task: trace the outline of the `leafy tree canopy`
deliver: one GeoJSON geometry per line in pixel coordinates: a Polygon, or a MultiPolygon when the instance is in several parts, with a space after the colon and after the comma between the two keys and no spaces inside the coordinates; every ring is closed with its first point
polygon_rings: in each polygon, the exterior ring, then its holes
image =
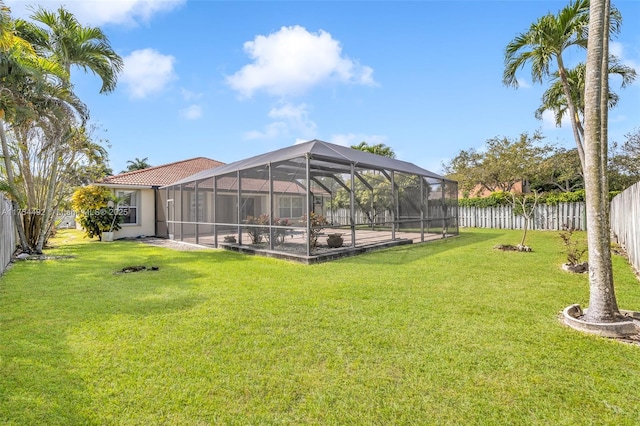
{"type": "Polygon", "coordinates": [[[610,188],[614,190],[623,190],[632,185],[640,181],[640,128],[636,128],[635,130],[625,135],[626,139],[622,144],[614,143],[611,151],[611,155],[609,161],[609,178],[610,188]]]}
{"type": "Polygon", "coordinates": [[[476,194],[485,190],[489,192],[502,191],[507,192],[511,191],[516,183],[529,181],[539,174],[541,165],[544,160],[553,149],[550,145],[542,144],[543,136],[537,132],[531,136],[525,132],[516,139],[510,139],[506,137],[495,137],[486,141],[482,150],[461,150],[449,163],[443,163],[446,177],[458,181],[460,189],[464,192],[476,194]]]}

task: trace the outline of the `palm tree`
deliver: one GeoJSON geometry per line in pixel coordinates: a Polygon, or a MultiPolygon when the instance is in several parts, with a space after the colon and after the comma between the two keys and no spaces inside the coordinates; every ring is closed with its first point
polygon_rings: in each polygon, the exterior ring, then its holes
{"type": "MultiPolygon", "coordinates": [[[[582,135],[584,133],[571,87],[568,71],[564,64],[563,53],[572,46],[586,48],[589,18],[589,0],[575,0],[560,11],[557,15],[549,14],[542,17],[532,24],[527,32],[519,34],[507,46],[505,52],[505,68],[503,74],[503,83],[509,86],[518,87],[518,82],[516,76],[516,72],[528,63],[531,67],[531,75],[533,82],[542,83],[543,80],[551,75],[551,68],[555,60],[558,78],[562,87],[571,123],[581,162],[584,168],[584,149],[582,135]]],[[[610,33],[617,33],[620,27],[621,17],[617,9],[612,8],[610,12],[611,20],[610,33]]]]}
{"type": "Polygon", "coordinates": [[[4,170],[7,178],[5,187],[11,199],[15,225],[22,250],[26,252],[31,251],[24,228],[20,211],[22,197],[15,182],[14,167],[5,129],[6,125],[14,120],[19,114],[31,111],[31,104],[24,96],[24,90],[40,88],[51,78],[60,78],[64,76],[64,71],[55,63],[46,58],[39,56],[31,44],[17,34],[15,21],[11,18],[9,9],[0,0],[0,138],[4,163],[4,170]]]}
{"type": "Polygon", "coordinates": [[[54,58],[69,75],[73,65],[98,76],[102,81],[101,93],[107,93],[115,90],[118,74],[123,70],[123,62],[121,57],[117,55],[110,45],[108,38],[100,28],[82,26],[75,17],[62,6],[55,12],[51,12],[40,7],[30,16],[34,21],[43,24],[45,28],[40,27],[18,19],[20,30],[24,32],[25,37],[41,50],[44,56],[54,58]]]}
{"type": "MultiPolygon", "coordinates": [[[[85,108],[76,108],[77,102],[68,103],[74,98],[70,78],[71,68],[75,66],[95,74],[102,80],[101,93],[108,93],[115,89],[118,73],[122,70],[123,64],[122,59],[113,51],[105,34],[98,28],[82,26],[73,15],[61,7],[55,13],[38,8],[31,17],[37,23],[43,24],[43,27],[21,20],[17,20],[17,28],[22,37],[32,43],[40,56],[47,58],[56,63],[65,72],[58,88],[60,94],[66,95],[57,102],[48,102],[48,108],[57,107],[57,120],[48,121],[45,133],[50,142],[48,148],[52,159],[48,172],[48,183],[44,205],[44,225],[39,229],[35,251],[41,251],[47,236],[47,232],[55,210],[54,202],[56,190],[59,186],[62,154],[74,136],[74,128],[82,127],[88,117],[85,108]]],[[[45,104],[35,104],[44,109],[45,104]]],[[[27,140],[23,138],[22,143],[27,144],[27,140]]],[[[43,123],[39,120],[38,127],[43,123]]]]}
{"type": "Polygon", "coordinates": [[[141,170],[146,169],[150,167],[152,167],[148,162],[148,157],[146,157],[142,159],[140,159],[136,157],[134,160],[128,160],[127,163],[127,169],[122,173],[133,171],[141,170]]]}
{"type": "Polygon", "coordinates": [[[371,145],[364,141],[363,140],[360,144],[351,146],[352,149],[360,150],[365,152],[369,152],[374,154],[383,156],[391,158],[396,158],[396,155],[392,148],[382,143],[371,145]]]}
{"type": "Polygon", "coordinates": [[[574,135],[582,163],[584,157],[579,128],[580,124],[576,119],[576,109],[571,92],[563,57],[564,50],[572,46],[586,47],[585,31],[588,21],[588,0],[576,0],[563,9],[558,15],[547,14],[531,25],[528,31],[517,36],[507,45],[505,52],[505,68],[503,72],[503,83],[509,86],[518,87],[516,72],[526,64],[530,62],[532,82],[542,83],[543,79],[549,76],[553,60],[557,63],[558,73],[565,95],[570,116],[574,135]]]}
{"type": "MultiPolygon", "coordinates": [[[[553,112],[555,120],[556,126],[560,127],[562,119],[568,112],[568,107],[562,83],[559,78],[559,73],[556,71],[553,75],[552,85],[544,92],[542,99],[542,105],[536,110],[535,114],[536,118],[541,119],[544,112],[548,110],[553,112]]],[[[586,67],[584,63],[580,63],[575,67],[566,71],[574,104],[578,114],[577,120],[581,123],[584,121],[584,99],[585,77],[586,67]]],[[[637,75],[634,69],[621,63],[617,57],[611,55],[609,58],[609,75],[619,75],[622,79],[621,87],[625,88],[634,81],[637,75]]],[[[618,104],[619,96],[614,92],[610,91],[608,97],[608,107],[613,108],[618,104]]],[[[581,138],[585,134],[581,131],[581,138]]]]}
{"type": "Polygon", "coordinates": [[[584,164],[589,262],[590,301],[585,320],[593,322],[609,322],[619,320],[620,316],[614,289],[610,249],[609,222],[609,200],[603,188],[607,187],[606,171],[608,103],[608,57],[610,5],[608,0],[592,0],[590,8],[589,37],[588,41],[584,101],[585,136],[584,140],[585,152],[585,160],[584,164]]]}

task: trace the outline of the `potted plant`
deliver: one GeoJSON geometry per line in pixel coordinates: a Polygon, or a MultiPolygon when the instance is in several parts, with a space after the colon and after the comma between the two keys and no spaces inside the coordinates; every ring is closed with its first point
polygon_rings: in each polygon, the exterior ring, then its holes
{"type": "Polygon", "coordinates": [[[331,248],[337,248],[342,247],[344,241],[343,240],[342,233],[335,233],[331,234],[328,234],[327,243],[328,247],[331,248]]]}
{"type": "Polygon", "coordinates": [[[115,205],[115,207],[108,210],[111,216],[111,222],[108,231],[102,231],[101,241],[106,242],[112,242],[114,239],[114,231],[121,229],[119,225],[121,219],[120,208],[120,204],[124,199],[121,197],[113,196],[111,200],[115,205]]]}

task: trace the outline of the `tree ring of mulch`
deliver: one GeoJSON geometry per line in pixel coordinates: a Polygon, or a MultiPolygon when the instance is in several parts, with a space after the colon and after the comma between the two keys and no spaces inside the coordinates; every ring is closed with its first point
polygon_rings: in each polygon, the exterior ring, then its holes
{"type": "Polygon", "coordinates": [[[584,273],[588,272],[589,269],[588,262],[584,262],[582,263],[576,264],[572,264],[566,263],[562,264],[562,270],[572,273],[584,273]]]}
{"type": "Polygon", "coordinates": [[[145,271],[158,271],[160,267],[156,266],[147,267],[143,265],[138,265],[136,266],[129,266],[125,267],[120,270],[115,272],[115,274],[122,274],[145,271]]]}
{"type": "Polygon", "coordinates": [[[493,247],[495,250],[506,251],[528,252],[532,252],[532,248],[528,246],[524,245],[518,245],[502,244],[498,244],[493,247]]]}

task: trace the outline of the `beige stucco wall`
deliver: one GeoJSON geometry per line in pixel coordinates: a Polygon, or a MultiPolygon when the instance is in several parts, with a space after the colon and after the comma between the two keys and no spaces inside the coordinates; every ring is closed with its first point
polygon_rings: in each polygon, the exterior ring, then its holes
{"type": "MultiPolygon", "coordinates": [[[[121,229],[114,233],[114,239],[125,238],[132,238],[142,236],[155,236],[155,198],[153,189],[139,189],[140,199],[140,204],[138,208],[138,224],[121,224],[121,229]]],[[[129,191],[133,189],[129,187],[124,187],[122,188],[113,188],[114,191],[122,190],[129,191]]]]}

